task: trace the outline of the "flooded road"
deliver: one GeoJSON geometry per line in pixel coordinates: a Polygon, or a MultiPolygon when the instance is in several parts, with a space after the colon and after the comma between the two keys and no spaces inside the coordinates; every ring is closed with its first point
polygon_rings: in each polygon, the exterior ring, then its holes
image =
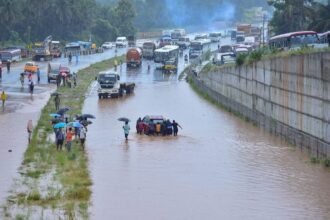
{"type": "MultiPolygon", "coordinates": [[[[4,70],[3,75],[3,79],[0,85],[0,91],[5,90],[8,96],[4,110],[0,105],[0,174],[0,204],[7,197],[9,189],[13,182],[13,178],[16,177],[19,166],[22,162],[24,153],[27,147],[27,132],[26,128],[28,119],[32,119],[34,126],[37,123],[41,110],[48,100],[51,92],[55,89],[56,85],[47,83],[47,79],[46,70],[47,62],[38,62],[41,70],[41,84],[36,84],[33,97],[29,96],[29,91],[27,85],[22,88],[19,81],[19,75],[22,71],[25,63],[17,63],[12,66],[10,74],[4,70]]],[[[96,54],[85,56],[80,56],[78,64],[74,62],[70,65],[71,71],[77,71],[94,63],[114,56],[114,49],[113,49],[101,54],[96,54]]],[[[67,59],[63,58],[53,60],[57,62],[67,65],[67,59]]],[[[117,55],[125,54],[126,48],[118,49],[117,55]]],[[[34,76],[34,81],[36,81],[36,76],[34,76]]]]}
{"type": "Polygon", "coordinates": [[[93,182],[92,195],[91,219],[103,219],[105,215],[109,219],[264,219],[330,219],[330,172],[322,167],[310,163],[308,156],[289,146],[280,140],[210,104],[195,94],[188,84],[183,81],[179,82],[176,76],[163,75],[157,72],[146,72],[144,62],[142,70],[134,71],[121,70],[122,79],[137,83],[135,94],[118,99],[99,100],[94,88],[86,100],[84,111],[95,115],[96,119],[89,129],[87,136],[87,149],[90,160],[90,168],[93,182]],[[162,115],[170,119],[175,119],[183,128],[177,137],[153,137],[137,135],[135,131],[135,120],[148,114],[162,115]],[[123,116],[131,119],[131,131],[128,142],[124,142],[123,124],[116,119],[123,116]]]}

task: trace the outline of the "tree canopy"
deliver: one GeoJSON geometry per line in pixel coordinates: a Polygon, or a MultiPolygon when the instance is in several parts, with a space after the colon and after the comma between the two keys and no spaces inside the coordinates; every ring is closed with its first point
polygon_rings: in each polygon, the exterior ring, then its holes
{"type": "Polygon", "coordinates": [[[272,30],[275,34],[279,34],[296,31],[307,30],[312,30],[320,32],[323,32],[330,29],[330,0],[326,3],[321,3],[320,1],[310,0],[268,0],[268,3],[275,8],[273,17],[270,22],[272,30]]]}
{"type": "Polygon", "coordinates": [[[88,40],[90,35],[97,41],[101,41],[112,40],[119,35],[132,34],[135,30],[132,25],[135,15],[133,6],[129,0],[121,0],[113,7],[102,5],[93,0],[5,0],[0,1],[0,12],[1,16],[0,23],[2,30],[0,33],[0,41],[7,41],[9,40],[17,42],[22,41],[26,43],[43,40],[47,35],[52,35],[54,39],[67,40],[88,40]]]}

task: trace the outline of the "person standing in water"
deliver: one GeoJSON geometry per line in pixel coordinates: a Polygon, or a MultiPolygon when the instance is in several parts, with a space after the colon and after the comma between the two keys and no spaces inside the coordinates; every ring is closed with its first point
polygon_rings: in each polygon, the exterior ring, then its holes
{"type": "Polygon", "coordinates": [[[124,126],[123,127],[125,138],[127,140],[128,140],[129,130],[130,132],[130,127],[128,123],[128,121],[126,121],[124,126]]]}
{"type": "Polygon", "coordinates": [[[32,135],[33,127],[32,120],[29,120],[27,124],[28,139],[28,143],[30,144],[32,135]]]}
{"type": "Polygon", "coordinates": [[[177,136],[178,132],[178,128],[179,126],[182,130],[182,128],[174,119],[172,123],[173,129],[173,135],[176,136],[177,136]]]}
{"type": "Polygon", "coordinates": [[[4,90],[3,92],[2,90],[1,97],[2,103],[2,107],[4,110],[6,99],[7,101],[7,95],[4,90]]]}

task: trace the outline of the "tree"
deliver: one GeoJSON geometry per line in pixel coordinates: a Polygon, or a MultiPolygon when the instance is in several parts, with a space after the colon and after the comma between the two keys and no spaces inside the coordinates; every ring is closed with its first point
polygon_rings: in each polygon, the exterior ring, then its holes
{"type": "Polygon", "coordinates": [[[312,11],[311,6],[314,1],[312,0],[268,0],[268,3],[275,8],[275,11],[272,19],[269,24],[273,27],[273,32],[276,34],[280,34],[295,31],[299,31],[303,30],[307,28],[312,16],[312,11]]]}
{"type": "Polygon", "coordinates": [[[118,34],[124,36],[134,35],[136,31],[133,25],[133,19],[135,18],[136,14],[133,6],[130,0],[120,0],[114,11],[115,13],[116,18],[116,22],[115,23],[118,30],[118,34]]]}
{"type": "Polygon", "coordinates": [[[313,9],[314,9],[312,18],[312,22],[309,25],[309,29],[320,32],[324,32],[330,30],[330,0],[328,0],[328,4],[324,4],[316,2],[313,5],[313,9]]]}

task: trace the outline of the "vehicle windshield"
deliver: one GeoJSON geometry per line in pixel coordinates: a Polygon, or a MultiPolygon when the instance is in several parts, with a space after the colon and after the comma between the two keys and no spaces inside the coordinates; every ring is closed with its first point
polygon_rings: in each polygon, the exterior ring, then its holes
{"type": "Polygon", "coordinates": [[[232,52],[232,47],[230,46],[222,46],[220,49],[220,51],[221,53],[232,52]]]}
{"type": "Polygon", "coordinates": [[[145,43],[144,45],[143,43],[143,48],[146,49],[153,49],[154,48],[154,44],[152,43],[145,43]]]}
{"type": "Polygon", "coordinates": [[[191,50],[202,50],[203,46],[200,44],[193,43],[192,45],[191,43],[191,50]]]}
{"type": "Polygon", "coordinates": [[[314,44],[318,43],[318,38],[316,34],[309,34],[307,35],[300,35],[294,36],[290,38],[291,42],[291,46],[294,47],[300,47],[302,45],[314,44]]]}
{"type": "Polygon", "coordinates": [[[99,76],[99,80],[102,81],[108,81],[115,82],[116,80],[116,76],[113,74],[100,74],[99,76]]]}
{"type": "Polygon", "coordinates": [[[235,61],[235,56],[231,54],[225,54],[227,55],[223,55],[222,54],[221,59],[224,63],[233,62],[235,61]]]}

